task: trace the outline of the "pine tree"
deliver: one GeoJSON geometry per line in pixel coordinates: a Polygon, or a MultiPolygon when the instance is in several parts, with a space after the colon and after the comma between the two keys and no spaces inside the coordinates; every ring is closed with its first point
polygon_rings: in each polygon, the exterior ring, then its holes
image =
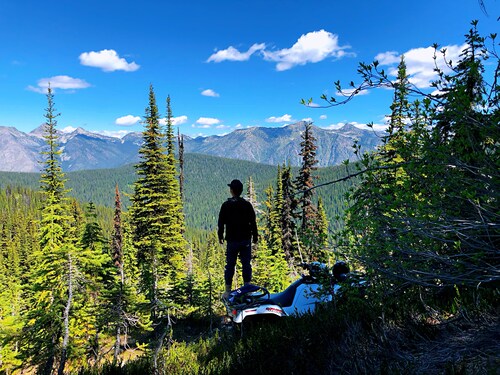
{"type": "Polygon", "coordinates": [[[186,286],[186,279],[187,275],[186,270],[187,244],[183,234],[185,231],[185,222],[182,201],[176,167],[177,161],[175,157],[175,149],[172,119],[171,100],[169,95],[166,100],[167,104],[166,132],[167,152],[167,171],[166,175],[167,191],[167,210],[170,220],[166,233],[168,250],[169,256],[168,260],[169,270],[169,280],[171,291],[169,296],[172,302],[177,304],[181,304],[186,302],[184,290],[186,286]]]}
{"type": "Polygon", "coordinates": [[[263,236],[268,243],[272,241],[273,231],[273,204],[274,190],[272,185],[269,185],[264,191],[266,199],[264,203],[265,210],[262,215],[263,236]]]}
{"type": "Polygon", "coordinates": [[[115,268],[114,276],[111,281],[113,285],[109,287],[110,295],[110,320],[117,324],[122,323],[120,331],[122,334],[120,341],[120,346],[127,346],[128,337],[130,333],[143,334],[153,330],[150,309],[150,304],[146,296],[142,291],[141,270],[141,266],[137,260],[137,249],[134,242],[134,233],[133,226],[131,222],[132,218],[130,212],[121,212],[121,227],[123,232],[121,252],[122,256],[123,280],[122,285],[122,275],[119,268],[115,268]],[[120,302],[123,309],[118,308],[120,302]]]}
{"type": "Polygon", "coordinates": [[[411,111],[410,110],[410,104],[408,100],[409,90],[410,92],[409,84],[410,86],[409,77],[406,70],[406,65],[404,55],[402,55],[398,66],[397,79],[394,85],[394,92],[393,101],[390,107],[391,113],[386,139],[391,138],[393,141],[395,133],[403,131],[410,120],[411,111]]]}
{"type": "Polygon", "coordinates": [[[262,212],[259,208],[259,203],[257,199],[257,196],[254,183],[252,176],[249,176],[247,182],[247,193],[245,198],[251,203],[256,213],[257,218],[262,212]]]}
{"type": "Polygon", "coordinates": [[[153,87],[150,85],[149,100],[145,118],[146,127],[143,133],[144,143],[139,152],[142,159],[136,167],[139,177],[134,186],[134,194],[132,198],[132,221],[134,225],[134,240],[141,272],[141,281],[142,287],[151,306],[151,319],[156,328],[155,334],[154,367],[157,368],[157,359],[167,333],[171,331],[171,308],[185,299],[182,289],[186,287],[186,245],[184,237],[184,219],[179,184],[176,174],[176,166],[170,97],[167,98],[167,124],[166,135],[162,132],[159,121],[160,117],[158,111],[153,87]]]}
{"type": "Polygon", "coordinates": [[[363,244],[354,251],[365,259],[364,252],[367,256],[366,259],[369,269],[378,268],[376,263],[385,264],[399,264],[401,260],[394,256],[398,254],[391,243],[398,230],[405,230],[405,221],[400,218],[407,216],[403,211],[405,206],[401,204],[403,199],[410,203],[407,189],[408,176],[400,165],[410,157],[404,150],[408,145],[408,131],[411,127],[413,117],[408,100],[410,85],[406,71],[406,65],[403,56],[399,62],[397,79],[394,85],[394,93],[388,130],[378,151],[371,159],[366,154],[362,162],[365,168],[374,168],[363,175],[363,181],[351,196],[353,203],[347,223],[348,230],[355,228],[362,230],[356,240],[363,244]],[[366,252],[365,248],[369,248],[371,252],[366,252]]]}
{"type": "Polygon", "coordinates": [[[274,196],[270,197],[271,201],[270,220],[270,236],[268,240],[269,246],[271,248],[273,255],[277,253],[283,253],[282,238],[282,229],[281,220],[282,216],[283,204],[283,189],[281,175],[281,168],[279,165],[277,169],[276,188],[274,196]]]}
{"type": "Polygon", "coordinates": [[[118,277],[117,278],[118,285],[113,297],[114,303],[112,308],[114,312],[115,324],[115,338],[116,336],[114,347],[113,363],[117,363],[120,351],[121,343],[122,326],[124,325],[124,288],[125,280],[123,262],[123,240],[122,215],[120,192],[119,191],[118,184],[115,185],[115,202],[113,224],[113,230],[111,244],[111,249],[114,266],[116,267],[118,277]]]}
{"type": "Polygon", "coordinates": [[[69,206],[69,214],[71,217],[71,225],[73,226],[72,230],[74,234],[74,238],[80,239],[82,235],[84,229],[85,223],[85,216],[83,211],[78,201],[74,199],[70,199],[69,206]]]}
{"type": "Polygon", "coordinates": [[[328,243],[329,224],[328,220],[323,203],[321,196],[318,199],[316,223],[318,238],[317,242],[320,248],[319,254],[321,254],[319,257],[321,261],[328,261],[330,257],[328,250],[329,242],[328,243]]]}
{"type": "Polygon", "coordinates": [[[289,272],[289,266],[283,248],[283,242],[282,217],[284,200],[283,196],[282,171],[280,166],[277,170],[276,187],[275,191],[272,186],[268,187],[265,192],[267,200],[265,201],[266,211],[263,216],[264,222],[263,235],[257,246],[254,264],[255,271],[254,276],[255,282],[267,287],[273,292],[277,292],[283,290],[289,280],[288,276],[289,272]]]}
{"type": "Polygon", "coordinates": [[[177,137],[178,141],[179,169],[179,183],[180,197],[181,201],[184,201],[184,182],[185,178],[184,173],[184,135],[180,135],[180,131],[178,128],[178,133],[177,137]]]}
{"type": "Polygon", "coordinates": [[[270,248],[265,238],[261,238],[258,244],[255,252],[253,270],[253,282],[257,285],[263,286],[268,289],[271,293],[282,292],[287,285],[289,281],[288,275],[289,269],[286,261],[282,252],[277,252],[273,254],[273,249],[270,248]]]}
{"type": "Polygon", "coordinates": [[[33,291],[33,296],[27,318],[25,329],[27,333],[26,347],[29,360],[34,364],[39,365],[39,372],[43,374],[51,374],[56,360],[59,359],[59,373],[63,372],[66,360],[69,336],[69,312],[73,301],[74,283],[74,268],[71,255],[75,252],[74,241],[70,236],[69,226],[70,218],[65,197],[66,192],[64,175],[59,163],[58,137],[56,129],[58,115],[55,111],[52,91],[49,86],[47,96],[48,106],[45,113],[46,123],[44,127],[44,138],[49,150],[43,152],[45,169],[41,176],[41,184],[45,197],[45,201],[43,205],[40,233],[40,251],[34,254],[35,263],[29,280],[33,291]]]}
{"type": "Polygon", "coordinates": [[[85,282],[80,284],[85,290],[82,300],[82,312],[78,318],[83,326],[91,327],[85,334],[84,338],[87,349],[86,357],[97,360],[98,354],[100,350],[99,335],[108,321],[104,318],[105,294],[105,284],[107,281],[111,265],[111,261],[105,241],[102,234],[102,229],[97,220],[96,206],[90,201],[87,206],[87,211],[86,215],[87,219],[80,242],[81,253],[86,255],[87,260],[80,266],[81,271],[85,276],[85,282]]]}
{"type": "Polygon", "coordinates": [[[141,282],[142,288],[151,304],[151,316],[154,322],[159,317],[161,301],[163,291],[159,285],[161,277],[165,275],[165,266],[168,256],[166,231],[170,221],[166,204],[168,187],[167,174],[167,156],[165,155],[164,136],[161,131],[159,121],[160,117],[157,108],[155,95],[152,86],[150,86],[149,97],[149,105],[146,109],[145,126],[143,133],[144,142],[139,151],[141,161],[136,166],[138,178],[134,185],[134,191],[131,210],[134,235],[134,244],[137,249],[137,255],[141,273],[141,282]]]}
{"type": "Polygon", "coordinates": [[[315,159],[317,147],[315,143],[316,139],[312,132],[312,123],[306,123],[304,132],[302,134],[301,151],[299,155],[302,157],[302,162],[300,170],[296,180],[296,184],[298,189],[303,192],[300,197],[299,201],[301,212],[301,227],[303,231],[309,230],[311,220],[314,220],[315,212],[315,207],[312,200],[314,194],[313,190],[308,190],[314,187],[314,181],[315,177],[314,173],[317,169],[316,165],[318,161],[315,159]]]}
{"type": "Polygon", "coordinates": [[[193,290],[194,306],[198,308],[198,313],[201,319],[205,319],[209,318],[211,330],[216,320],[219,312],[222,307],[218,293],[218,291],[223,290],[225,282],[223,277],[225,260],[224,253],[219,245],[216,232],[212,232],[204,237],[198,242],[192,244],[194,248],[195,253],[193,258],[195,263],[193,268],[195,276],[195,281],[193,290]]]}
{"type": "Polygon", "coordinates": [[[78,205],[68,202],[64,174],[60,166],[58,144],[58,137],[56,129],[58,115],[55,111],[52,91],[49,87],[47,95],[48,105],[45,115],[44,137],[48,150],[42,152],[45,167],[40,179],[44,200],[42,205],[39,246],[30,257],[33,263],[29,276],[30,295],[29,308],[25,318],[23,341],[23,348],[26,361],[38,366],[38,371],[43,374],[52,374],[56,364],[58,374],[63,374],[69,367],[68,360],[80,360],[85,357],[85,345],[96,333],[95,326],[89,325],[88,312],[94,307],[88,304],[87,294],[81,291],[96,290],[97,285],[94,276],[107,257],[99,250],[81,247],[78,230],[82,227],[78,205]]]}
{"type": "Polygon", "coordinates": [[[282,166],[281,180],[283,195],[283,200],[281,214],[282,245],[285,258],[290,268],[292,267],[296,256],[296,246],[294,237],[295,235],[296,226],[295,222],[296,216],[295,212],[297,207],[297,201],[295,198],[295,186],[292,177],[291,166],[282,166]]]}
{"type": "Polygon", "coordinates": [[[130,235],[127,235],[127,226],[122,217],[122,212],[120,192],[116,184],[115,191],[115,202],[113,222],[113,230],[111,240],[111,252],[114,269],[109,272],[112,276],[109,282],[109,290],[106,296],[109,301],[109,311],[106,312],[109,317],[109,321],[113,326],[115,338],[113,357],[113,363],[118,363],[120,352],[120,348],[127,345],[127,336],[130,329],[136,325],[143,325],[147,330],[149,321],[137,311],[137,306],[142,302],[135,286],[132,281],[136,279],[136,274],[134,266],[135,262],[134,256],[132,252],[133,248],[129,243],[130,235]]]}
{"type": "Polygon", "coordinates": [[[124,282],[123,259],[123,238],[122,217],[122,213],[120,193],[118,186],[116,183],[115,190],[115,201],[114,208],[113,229],[111,249],[112,251],[112,256],[114,264],[117,267],[120,278],[121,284],[125,283],[124,282]]]}
{"type": "Polygon", "coordinates": [[[317,169],[316,165],[318,161],[315,159],[317,147],[315,143],[316,139],[312,132],[312,123],[305,123],[305,129],[302,135],[301,150],[300,155],[302,158],[302,164],[295,182],[297,189],[301,192],[298,199],[300,210],[301,223],[300,234],[303,242],[307,249],[307,257],[310,259],[316,258],[318,254],[313,254],[313,249],[315,246],[317,228],[315,226],[317,212],[317,208],[313,202],[314,191],[310,189],[314,187],[314,179],[317,177],[313,174],[317,169]]]}

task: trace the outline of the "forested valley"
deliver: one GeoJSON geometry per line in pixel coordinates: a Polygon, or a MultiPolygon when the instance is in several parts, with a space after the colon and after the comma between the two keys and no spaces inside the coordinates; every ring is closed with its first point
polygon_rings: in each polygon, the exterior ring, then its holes
{"type": "MultiPolygon", "coordinates": [[[[149,89],[139,164],[116,169],[64,173],[60,168],[55,98],[49,87],[47,99],[43,172],[39,174],[0,173],[0,372],[6,374],[178,374],[297,373],[303,374],[406,373],[495,374],[500,366],[499,322],[498,318],[500,247],[499,219],[500,59],[495,49],[496,35],[482,37],[473,21],[459,62],[449,62],[451,73],[439,71],[434,94],[423,93],[411,84],[403,57],[399,64],[397,80],[391,80],[376,62],[359,65],[360,86],[352,85],[352,94],[342,102],[323,96],[329,107],[347,105],[360,91],[385,87],[394,91],[388,130],[376,152],[366,153],[354,144],[358,160],[332,168],[316,169],[315,138],[308,123],[302,134],[302,167],[275,166],[183,153],[181,135],[175,143],[170,96],[165,99],[166,127],[160,125],[161,118],[153,86],[149,89]],[[219,244],[215,230],[219,206],[228,196],[227,182],[238,177],[246,184],[244,194],[258,214],[260,240],[253,250],[254,283],[278,293],[297,277],[296,265],[301,259],[329,264],[345,259],[353,271],[362,276],[368,287],[361,292],[346,282],[342,296],[315,313],[252,326],[249,330],[222,324],[224,309],[219,297],[224,288],[224,247],[219,244]]],[[[242,283],[239,269],[234,288],[242,283]]],[[[447,55],[436,46],[436,56],[447,55]]]]}

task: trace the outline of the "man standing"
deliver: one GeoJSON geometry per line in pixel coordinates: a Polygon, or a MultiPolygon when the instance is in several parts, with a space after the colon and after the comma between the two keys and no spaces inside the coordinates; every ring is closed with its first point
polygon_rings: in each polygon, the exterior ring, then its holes
{"type": "Polygon", "coordinates": [[[225,238],[227,242],[226,255],[226,263],[224,275],[225,281],[225,291],[222,298],[227,298],[231,290],[232,280],[234,275],[237,258],[239,256],[242,266],[243,280],[246,286],[251,282],[252,274],[251,263],[251,240],[257,244],[258,237],[255,212],[251,203],[240,197],[243,190],[243,183],[239,180],[235,179],[229,184],[231,196],[221,207],[218,220],[218,235],[219,241],[222,245],[224,241],[224,226],[225,228],[225,238]]]}

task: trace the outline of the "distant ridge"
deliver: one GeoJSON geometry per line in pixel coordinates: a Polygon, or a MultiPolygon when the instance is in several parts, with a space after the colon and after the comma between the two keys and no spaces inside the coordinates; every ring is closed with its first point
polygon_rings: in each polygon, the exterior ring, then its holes
{"type": "MultiPolygon", "coordinates": [[[[226,135],[193,138],[185,137],[185,152],[210,155],[274,165],[286,163],[296,166],[300,164],[300,151],[301,133],[304,129],[304,122],[299,122],[278,128],[256,127],[236,130],[226,135]]],[[[70,171],[93,169],[113,168],[138,161],[138,150],[142,142],[141,132],[130,133],[120,139],[90,132],[82,128],[78,128],[69,133],[59,132],[62,154],[61,158],[63,170],[70,171]]],[[[313,126],[313,134],[316,139],[318,165],[323,167],[340,164],[344,159],[354,159],[352,146],[355,140],[367,151],[373,150],[380,143],[380,135],[372,131],[359,129],[351,124],[346,124],[339,129],[331,130],[313,126]]],[[[21,132],[14,128],[0,126],[0,171],[35,172],[40,170],[40,152],[45,146],[43,138],[43,130],[41,126],[28,133],[21,132]]]]}

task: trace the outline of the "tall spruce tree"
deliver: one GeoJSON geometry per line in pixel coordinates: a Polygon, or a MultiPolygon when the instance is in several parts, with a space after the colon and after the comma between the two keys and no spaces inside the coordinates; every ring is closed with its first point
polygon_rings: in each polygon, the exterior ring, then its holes
{"type": "Polygon", "coordinates": [[[166,270],[165,266],[168,258],[167,241],[166,235],[171,219],[168,215],[167,200],[168,185],[167,174],[167,159],[164,138],[159,122],[160,116],[158,112],[154,90],[151,84],[149,92],[149,104],[146,110],[145,121],[145,129],[143,133],[143,144],[139,151],[141,161],[135,166],[138,178],[134,184],[134,192],[132,198],[131,216],[133,225],[134,245],[137,249],[138,262],[140,269],[141,286],[151,305],[151,316],[154,322],[160,317],[160,307],[165,291],[160,289],[160,279],[165,276],[166,270]]]}
{"type": "Polygon", "coordinates": [[[170,309],[185,297],[182,291],[186,277],[185,260],[186,244],[183,236],[184,228],[184,218],[180,196],[179,182],[176,176],[176,165],[170,97],[167,98],[167,124],[166,135],[162,130],[153,87],[150,85],[149,104],[146,109],[145,126],[143,133],[144,144],[139,151],[141,160],[135,167],[139,177],[134,185],[134,193],[132,199],[132,221],[134,225],[134,240],[141,272],[141,281],[142,287],[150,303],[151,317],[155,330],[154,366],[157,370],[157,359],[167,333],[171,328],[170,309]]]}
{"type": "Polygon", "coordinates": [[[283,200],[281,214],[282,246],[285,258],[290,268],[293,266],[294,260],[297,256],[296,252],[297,246],[295,242],[296,218],[297,201],[294,194],[296,189],[292,177],[291,166],[282,166],[281,173],[281,180],[283,200]]]}
{"type": "Polygon", "coordinates": [[[116,183],[115,190],[114,216],[113,219],[113,229],[111,247],[113,262],[117,268],[120,279],[121,284],[125,283],[124,282],[123,258],[123,238],[122,215],[122,209],[120,193],[118,185],[116,183]]]}
{"type": "Polygon", "coordinates": [[[270,186],[265,190],[266,198],[265,204],[266,210],[263,214],[264,227],[262,239],[257,246],[255,254],[255,281],[265,286],[271,291],[276,292],[283,290],[289,280],[288,279],[289,269],[283,248],[282,235],[282,218],[283,204],[282,171],[280,166],[277,170],[276,189],[270,186]]]}
{"type": "Polygon", "coordinates": [[[325,209],[322,198],[320,196],[318,199],[318,212],[316,222],[317,225],[318,241],[324,249],[327,249],[328,245],[329,221],[325,209]]]}
{"type": "Polygon", "coordinates": [[[282,225],[281,217],[282,219],[283,201],[283,189],[281,175],[282,171],[280,166],[278,166],[277,171],[276,185],[276,189],[273,196],[269,196],[270,202],[270,235],[268,241],[269,246],[272,251],[273,255],[279,252],[283,252],[282,239],[282,225]]]}
{"type": "Polygon", "coordinates": [[[41,185],[45,198],[42,210],[42,219],[40,225],[40,250],[34,254],[34,263],[30,279],[30,284],[33,295],[27,317],[25,328],[26,335],[25,348],[28,361],[39,367],[39,372],[43,374],[52,374],[55,363],[59,362],[59,374],[64,371],[69,341],[69,315],[73,301],[75,269],[73,255],[76,251],[69,227],[70,217],[68,213],[64,175],[60,166],[59,156],[61,152],[58,148],[58,136],[56,130],[58,115],[54,107],[53,94],[49,86],[47,94],[48,107],[45,114],[44,137],[48,150],[41,153],[44,157],[44,170],[41,176],[41,185]]]}
{"type": "Polygon", "coordinates": [[[184,149],[185,151],[184,142],[184,135],[180,135],[180,131],[178,128],[178,133],[177,138],[178,142],[178,146],[179,172],[179,182],[180,198],[182,202],[184,199],[184,180],[185,182],[184,165],[185,160],[184,157],[184,149]]]}
{"type": "Polygon", "coordinates": [[[393,101],[390,107],[392,111],[390,118],[388,130],[378,151],[370,162],[365,156],[365,166],[376,167],[364,175],[364,184],[353,193],[354,203],[351,209],[360,211],[356,213],[356,217],[364,212],[366,213],[364,218],[358,217],[364,223],[359,225],[370,229],[359,240],[367,245],[375,240],[378,244],[372,251],[373,258],[379,257],[380,261],[387,262],[395,262],[386,254],[395,254],[388,250],[392,236],[403,221],[396,218],[404,217],[399,198],[408,193],[403,190],[407,186],[405,182],[408,177],[403,168],[399,166],[410,155],[405,156],[405,148],[408,144],[407,130],[411,128],[412,116],[408,99],[410,84],[408,79],[404,57],[402,57],[398,66],[398,75],[394,87],[393,101]],[[399,190],[395,192],[394,187],[399,185],[399,190]]]}
{"type": "Polygon", "coordinates": [[[86,254],[87,260],[81,264],[80,269],[85,276],[85,281],[79,286],[85,290],[80,302],[84,305],[81,313],[78,318],[83,326],[92,327],[85,335],[86,357],[97,361],[99,356],[100,348],[99,336],[101,332],[107,324],[107,319],[104,313],[104,308],[106,304],[106,298],[105,298],[109,272],[112,266],[110,257],[106,242],[103,236],[101,227],[97,220],[96,208],[93,202],[89,202],[87,206],[86,219],[82,236],[80,240],[80,246],[82,254],[86,254]]]}
{"type": "Polygon", "coordinates": [[[313,202],[314,190],[310,190],[314,187],[314,180],[316,177],[314,173],[317,169],[316,151],[317,147],[315,143],[316,139],[313,134],[312,129],[312,123],[307,122],[304,127],[304,131],[301,136],[302,138],[300,155],[302,158],[302,163],[297,177],[295,182],[296,186],[300,193],[298,199],[298,204],[300,211],[301,226],[300,229],[300,238],[306,249],[306,255],[309,260],[317,258],[319,254],[314,254],[314,249],[317,248],[316,237],[317,228],[316,224],[317,208],[313,202]]]}
{"type": "Polygon", "coordinates": [[[122,347],[127,347],[127,337],[130,330],[134,327],[139,325],[149,330],[149,319],[145,314],[140,312],[138,306],[144,302],[144,296],[137,292],[137,273],[135,265],[135,257],[131,243],[131,237],[129,227],[124,219],[127,215],[123,215],[120,194],[117,184],[115,190],[115,200],[113,222],[113,230],[111,238],[111,252],[113,265],[113,269],[110,271],[111,277],[107,284],[109,287],[106,295],[109,301],[107,314],[115,336],[113,356],[113,363],[118,363],[122,347]]]}
{"type": "Polygon", "coordinates": [[[122,330],[125,330],[124,325],[126,325],[125,318],[125,309],[124,305],[125,295],[125,284],[123,246],[123,238],[122,215],[120,192],[117,183],[115,189],[114,217],[113,218],[113,230],[111,242],[111,250],[114,266],[116,267],[117,275],[116,279],[118,285],[114,285],[114,292],[112,296],[113,301],[112,306],[113,315],[115,322],[115,340],[113,356],[113,363],[117,363],[120,352],[122,330]]]}
{"type": "Polygon", "coordinates": [[[296,187],[302,192],[299,197],[299,202],[301,213],[301,227],[304,232],[311,228],[311,222],[314,220],[316,209],[312,199],[315,191],[309,189],[314,188],[314,181],[315,177],[314,173],[317,169],[316,151],[317,147],[315,143],[316,139],[312,133],[312,123],[305,123],[304,128],[304,132],[301,134],[302,140],[300,144],[301,148],[300,156],[302,157],[302,161],[300,170],[296,180],[296,187]]]}
{"type": "Polygon", "coordinates": [[[187,271],[186,262],[187,252],[186,241],[184,237],[185,227],[185,223],[183,207],[180,188],[180,182],[177,176],[174,135],[172,119],[173,119],[170,96],[168,96],[166,102],[167,106],[166,127],[167,159],[166,181],[167,185],[167,212],[170,219],[166,234],[167,241],[168,263],[169,268],[168,279],[169,287],[170,291],[169,296],[171,302],[179,305],[186,302],[186,294],[184,293],[187,279],[187,271]]]}

